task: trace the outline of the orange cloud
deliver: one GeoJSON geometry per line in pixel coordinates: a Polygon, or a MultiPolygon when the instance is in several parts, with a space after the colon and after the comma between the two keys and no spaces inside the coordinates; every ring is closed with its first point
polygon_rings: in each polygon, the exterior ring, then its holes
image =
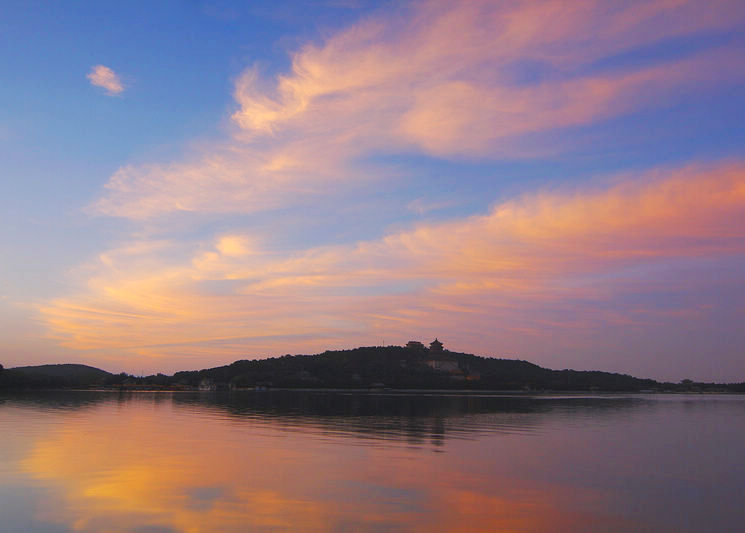
{"type": "MultiPolygon", "coordinates": [[[[738,163],[651,172],[635,178],[624,176],[617,184],[587,192],[560,191],[536,193],[496,205],[488,214],[433,224],[424,224],[371,241],[288,252],[257,249],[256,241],[245,236],[221,235],[210,245],[197,245],[189,261],[179,262],[171,250],[142,243],[104,254],[85,291],[40,306],[51,335],[68,347],[121,356],[133,355],[175,358],[213,356],[227,360],[249,353],[286,353],[369,342],[377,344],[381,338],[406,338],[411,331],[435,331],[454,339],[492,339],[495,321],[506,327],[540,336],[540,326],[577,329],[584,325],[569,316],[557,319],[541,314],[546,310],[612,300],[622,288],[623,273],[629,269],[705,257],[709,259],[742,256],[745,246],[745,165],[738,163]]],[[[649,278],[666,277],[664,269],[649,278]]],[[[617,320],[600,316],[594,320],[617,320]]]]}

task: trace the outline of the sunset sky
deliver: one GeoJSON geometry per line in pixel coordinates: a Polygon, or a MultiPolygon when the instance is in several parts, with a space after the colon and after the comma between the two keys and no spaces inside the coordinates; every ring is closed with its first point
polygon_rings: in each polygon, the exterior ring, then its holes
{"type": "Polygon", "coordinates": [[[668,380],[744,381],[745,372],[745,1],[734,0],[434,2],[288,1],[44,2],[5,0],[0,7],[0,358],[4,367],[69,361],[138,374],[213,367],[241,359],[440,338],[450,350],[527,360],[548,367],[604,370],[668,380]]]}

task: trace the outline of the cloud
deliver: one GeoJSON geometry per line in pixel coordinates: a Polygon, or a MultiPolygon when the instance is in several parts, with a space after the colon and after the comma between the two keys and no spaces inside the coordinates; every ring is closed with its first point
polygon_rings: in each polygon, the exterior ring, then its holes
{"type": "Polygon", "coordinates": [[[691,166],[617,178],[617,184],[583,191],[545,191],[502,202],[486,214],[421,225],[355,244],[318,246],[301,251],[275,251],[242,234],[220,234],[212,243],[170,244],[139,242],[103,255],[84,292],[44,304],[40,310],[54,338],[71,348],[128,356],[229,359],[241,356],[302,351],[406,337],[414,332],[437,334],[460,344],[458,348],[482,351],[489,346],[556,346],[556,339],[612,331],[619,326],[652,328],[680,326],[702,316],[709,317],[718,305],[715,290],[702,299],[697,291],[715,286],[734,292],[745,281],[734,265],[745,249],[745,163],[725,163],[708,167],[691,166]],[[177,260],[172,247],[192,249],[190,261],[177,260]],[[671,309],[668,301],[671,290],[684,300],[671,309]],[[732,277],[712,276],[729,263],[732,277]]]}
{"type": "Polygon", "coordinates": [[[564,2],[547,1],[504,4],[429,2],[421,5],[398,23],[380,19],[368,20],[327,40],[323,46],[308,45],[294,56],[291,73],[278,78],[274,92],[258,88],[256,72],[250,70],[236,85],[236,99],[241,107],[232,117],[244,129],[257,135],[297,128],[328,131],[346,127],[356,143],[374,144],[376,148],[407,147],[440,156],[472,155],[498,158],[513,151],[515,142],[521,135],[598,121],[658,99],[682,82],[695,83],[708,79],[696,74],[704,64],[723,69],[720,75],[729,75],[736,58],[723,59],[717,49],[710,58],[693,54],[656,64],[595,73],[590,66],[596,61],[666,38],[724,27],[743,17],[743,10],[730,2],[721,3],[721,13],[714,15],[692,2],[647,2],[645,10],[634,4],[610,10],[604,2],[579,2],[570,10],[564,2]],[[532,81],[520,80],[515,73],[530,66],[541,73],[532,81]]]}
{"type": "Polygon", "coordinates": [[[662,42],[736,28],[745,18],[742,2],[720,1],[713,7],[693,1],[668,2],[653,1],[616,6],[601,1],[561,2],[547,0],[539,2],[424,2],[369,18],[316,44],[307,44],[292,56],[291,70],[274,80],[263,80],[258,69],[248,69],[235,83],[236,110],[231,117],[237,129],[232,137],[202,146],[193,156],[171,163],[121,167],[109,180],[104,196],[91,208],[96,213],[142,220],[178,212],[199,213],[251,213],[289,206],[314,198],[342,196],[382,174],[360,164],[361,160],[377,154],[415,154],[455,160],[473,158],[488,160],[545,155],[562,149],[556,135],[570,128],[580,128],[645,108],[673,105],[692,93],[744,79],[740,65],[744,52],[741,45],[716,43],[647,61],[613,63],[615,58],[662,42]]]}
{"type": "Polygon", "coordinates": [[[105,89],[109,95],[118,95],[124,91],[124,87],[118,75],[111,69],[103,65],[97,65],[92,67],[90,72],[86,76],[92,85],[105,89]]]}
{"type": "MultiPolygon", "coordinates": [[[[427,182],[425,173],[379,162],[405,155],[428,161],[476,161],[483,167],[499,160],[551,155],[571,147],[573,133],[623,115],[697,100],[691,96],[743,81],[741,41],[722,39],[745,20],[744,3],[724,0],[705,6],[695,1],[645,1],[615,6],[601,1],[421,2],[383,11],[321,41],[304,45],[292,55],[289,70],[274,79],[265,79],[258,68],[247,69],[235,82],[231,135],[198,144],[177,160],[120,167],[107,181],[103,195],[89,208],[94,214],[134,219],[137,237],[101,255],[84,269],[85,279],[79,290],[39,306],[51,338],[67,347],[160,370],[216,363],[250,355],[302,352],[439,335],[458,348],[483,353],[520,354],[550,365],[552,355],[588,354],[634,344],[674,360],[676,352],[690,355],[706,340],[733,362],[737,341],[724,294],[744,298],[738,260],[743,254],[743,162],[666,169],[583,182],[574,189],[547,189],[500,202],[487,213],[406,227],[404,212],[394,229],[366,227],[365,237],[355,237],[355,228],[337,227],[333,236],[315,235],[305,242],[319,219],[341,219],[342,210],[355,211],[372,199],[363,191],[389,194],[427,182]],[[282,232],[293,234],[292,244],[282,240],[282,232]],[[711,337],[717,327],[729,334],[711,337]],[[692,46],[669,46],[682,40],[692,46]]],[[[401,201],[400,211],[445,216],[446,201],[418,190],[401,201]]],[[[373,216],[370,225],[385,223],[373,216]]]]}

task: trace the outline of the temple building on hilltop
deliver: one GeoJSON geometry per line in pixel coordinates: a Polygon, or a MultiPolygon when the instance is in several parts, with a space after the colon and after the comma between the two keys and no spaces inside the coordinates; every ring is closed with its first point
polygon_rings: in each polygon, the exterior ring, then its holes
{"type": "Polygon", "coordinates": [[[463,371],[460,367],[457,361],[450,356],[446,356],[443,343],[436,338],[430,343],[428,351],[422,342],[411,340],[406,344],[406,348],[420,352],[428,353],[429,357],[424,363],[435,371],[447,374],[453,379],[465,379],[465,375],[463,371]]]}
{"type": "MultiPolygon", "coordinates": [[[[439,356],[443,355],[444,351],[442,342],[441,342],[436,338],[430,343],[428,351],[431,356],[439,356]]],[[[406,343],[406,348],[419,351],[424,351],[426,350],[425,346],[421,341],[411,340],[406,343]]]]}
{"type": "Polygon", "coordinates": [[[418,341],[411,340],[406,344],[406,348],[424,351],[425,347],[423,343],[418,341]]]}
{"type": "Polygon", "coordinates": [[[430,353],[431,355],[442,354],[443,352],[443,344],[436,338],[435,340],[430,343],[430,353]]]}

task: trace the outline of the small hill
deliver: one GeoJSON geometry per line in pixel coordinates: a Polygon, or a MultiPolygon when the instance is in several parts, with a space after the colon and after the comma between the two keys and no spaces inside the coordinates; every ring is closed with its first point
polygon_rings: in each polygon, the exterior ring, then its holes
{"type": "Polygon", "coordinates": [[[296,355],[256,360],[241,360],[225,366],[195,371],[175,373],[172,382],[193,386],[207,383],[220,388],[237,388],[267,385],[278,387],[313,387],[352,388],[378,386],[406,389],[573,390],[631,391],[657,387],[659,383],[653,380],[636,378],[627,375],[593,371],[552,370],[521,360],[491,358],[449,351],[433,354],[427,348],[415,349],[397,346],[363,347],[350,350],[330,351],[315,355],[296,355]]]}
{"type": "Polygon", "coordinates": [[[100,385],[112,375],[104,370],[81,364],[54,364],[47,365],[16,367],[3,370],[0,374],[0,385],[9,388],[67,388],[80,387],[85,388],[100,385]]]}
{"type": "Polygon", "coordinates": [[[659,390],[683,392],[745,392],[745,383],[716,384],[712,383],[696,383],[686,380],[678,384],[638,378],[624,374],[597,371],[555,370],[544,368],[524,360],[494,358],[425,347],[420,342],[409,346],[381,346],[329,351],[314,355],[293,355],[251,360],[240,360],[228,365],[200,370],[178,372],[171,376],[161,374],[137,377],[125,373],[113,374],[90,366],[75,364],[46,365],[0,369],[0,389],[40,389],[105,387],[112,388],[154,390],[187,390],[194,388],[213,390],[264,388],[329,388],[352,389],[379,388],[432,390],[437,389],[562,391],[628,391],[659,390]]]}

